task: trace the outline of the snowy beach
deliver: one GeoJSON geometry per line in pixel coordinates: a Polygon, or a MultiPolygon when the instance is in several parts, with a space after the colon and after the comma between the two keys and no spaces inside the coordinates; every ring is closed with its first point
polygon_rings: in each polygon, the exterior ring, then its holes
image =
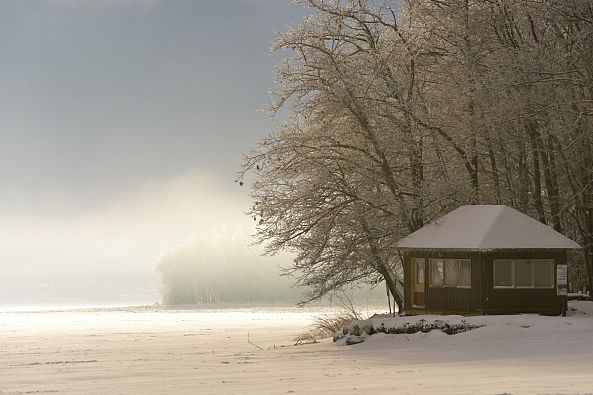
{"type": "Polygon", "coordinates": [[[0,394],[384,394],[593,395],[593,0],[217,0],[0,0],[0,394]]]}
{"type": "Polygon", "coordinates": [[[294,346],[294,338],[310,326],[314,315],[329,311],[296,309],[166,310],[151,307],[119,309],[40,312],[0,312],[0,393],[290,393],[342,393],[366,391],[377,393],[482,393],[486,394],[571,393],[590,393],[593,389],[593,343],[589,340],[593,329],[593,302],[570,303],[580,309],[568,317],[543,317],[534,315],[471,317],[465,319],[486,322],[484,327],[452,336],[436,331],[411,335],[374,335],[364,343],[352,346],[339,346],[328,339],[317,344],[294,346]]]}

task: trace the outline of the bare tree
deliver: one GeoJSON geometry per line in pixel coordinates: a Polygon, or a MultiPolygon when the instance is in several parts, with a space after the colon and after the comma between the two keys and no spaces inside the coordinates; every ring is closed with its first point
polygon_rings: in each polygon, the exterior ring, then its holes
{"type": "Polygon", "coordinates": [[[276,38],[274,50],[288,50],[290,54],[278,68],[275,99],[270,111],[287,108],[289,115],[285,124],[246,156],[239,178],[254,171],[252,215],[256,218],[258,240],[266,245],[270,254],[288,248],[298,255],[291,270],[300,272],[299,283],[312,288],[308,301],[351,283],[385,281],[401,308],[402,297],[398,290],[395,242],[440,214],[466,203],[495,203],[511,205],[581,242],[589,290],[593,287],[593,5],[587,0],[450,0],[412,0],[402,2],[359,0],[302,0],[316,11],[299,25],[276,38]]]}

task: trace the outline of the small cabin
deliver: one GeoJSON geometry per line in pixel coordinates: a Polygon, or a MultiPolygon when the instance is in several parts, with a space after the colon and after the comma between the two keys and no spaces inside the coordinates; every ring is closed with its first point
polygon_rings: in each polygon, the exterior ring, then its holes
{"type": "Polygon", "coordinates": [[[582,248],[575,242],[536,220],[512,208],[501,205],[470,205],[460,207],[402,239],[396,245],[403,259],[404,279],[404,308],[407,313],[439,312],[488,314],[533,313],[556,315],[564,314],[566,307],[567,275],[567,251],[582,248]]]}

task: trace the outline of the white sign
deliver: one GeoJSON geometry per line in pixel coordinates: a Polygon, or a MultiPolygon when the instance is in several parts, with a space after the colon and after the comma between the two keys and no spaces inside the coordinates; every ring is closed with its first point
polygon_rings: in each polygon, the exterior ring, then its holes
{"type": "Polygon", "coordinates": [[[567,277],[567,265],[557,265],[557,275],[556,273],[557,279],[557,285],[566,285],[568,284],[567,277]]]}
{"type": "Polygon", "coordinates": [[[557,283],[557,295],[567,295],[567,286],[568,282],[567,275],[567,265],[563,264],[565,265],[557,265],[557,271],[556,275],[557,283]]]}

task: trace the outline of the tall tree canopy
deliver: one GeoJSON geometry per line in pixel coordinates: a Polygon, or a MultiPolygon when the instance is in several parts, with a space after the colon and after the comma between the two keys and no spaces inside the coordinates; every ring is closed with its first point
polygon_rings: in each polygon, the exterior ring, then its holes
{"type": "Polygon", "coordinates": [[[410,0],[406,1],[334,0],[302,0],[315,11],[299,25],[278,36],[272,49],[288,54],[277,70],[277,85],[271,111],[287,108],[287,120],[246,156],[239,177],[253,172],[251,215],[257,220],[257,236],[271,254],[287,249],[297,254],[292,268],[300,283],[311,288],[310,301],[331,291],[356,282],[375,283],[384,280],[401,307],[401,274],[395,242],[440,215],[464,204],[509,204],[578,241],[584,248],[575,265],[573,282],[593,288],[593,4],[588,0],[410,0]]]}

